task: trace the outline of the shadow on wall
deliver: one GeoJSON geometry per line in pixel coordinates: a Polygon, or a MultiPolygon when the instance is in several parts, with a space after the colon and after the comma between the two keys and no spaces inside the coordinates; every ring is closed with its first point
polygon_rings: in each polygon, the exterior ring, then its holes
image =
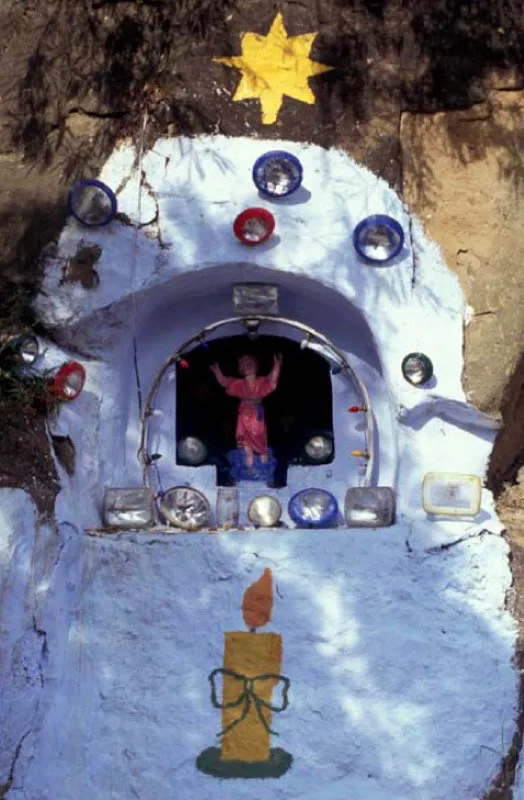
{"type": "Polygon", "coordinates": [[[519,469],[524,465],[524,354],[523,352],[510,380],[506,386],[502,410],[503,426],[497,438],[491,455],[487,477],[487,486],[498,496],[505,482],[515,483],[519,469]]]}
{"type": "MultiPolygon", "coordinates": [[[[88,740],[93,765],[117,765],[124,795],[142,795],[154,781],[157,797],[201,786],[194,765],[197,754],[212,743],[221,727],[220,714],[210,704],[208,673],[223,664],[223,632],[242,626],[240,606],[243,589],[270,563],[275,579],[275,604],[271,628],[283,637],[283,671],[293,683],[289,707],[273,721],[281,744],[294,755],[295,765],[282,789],[284,797],[309,796],[307,785],[320,777],[325,791],[340,799],[362,786],[361,779],[380,797],[458,796],[479,796],[497,764],[501,720],[511,707],[513,688],[509,645],[482,610],[463,601],[480,551],[467,544],[428,558],[408,554],[402,545],[402,531],[375,534],[375,546],[362,536],[344,537],[326,531],[327,543],[319,548],[306,530],[293,536],[276,537],[248,545],[233,538],[189,537],[184,548],[174,543],[127,547],[109,542],[89,541],[90,584],[84,593],[82,623],[91,656],[79,665],[82,654],[70,641],[67,652],[69,683],[64,683],[60,718],[48,719],[42,738],[62,744],[64,753],[52,772],[44,771],[44,781],[58,780],[63,769],[81,778],[79,756],[88,740]],[[134,754],[135,770],[122,767],[120,740],[107,734],[125,720],[127,749],[134,754]],[[494,711],[489,716],[475,713],[484,704],[494,711]],[[91,709],[88,718],[81,712],[80,699],[91,709]],[[173,592],[173,581],[181,580],[182,590],[173,592]],[[169,785],[161,780],[170,764],[169,785]],[[480,680],[471,681],[472,662],[480,680]],[[156,621],[162,620],[162,635],[159,639],[156,621]],[[456,736],[457,730],[467,730],[468,736],[456,736]]],[[[31,780],[42,779],[41,746],[34,756],[31,780]]],[[[95,773],[101,793],[115,775],[101,768],[95,773]]],[[[220,781],[206,783],[207,797],[214,800],[224,792],[220,781]]],[[[488,536],[483,547],[505,546],[488,536]]],[[[484,580],[487,560],[477,575],[476,580],[484,580]]]]}

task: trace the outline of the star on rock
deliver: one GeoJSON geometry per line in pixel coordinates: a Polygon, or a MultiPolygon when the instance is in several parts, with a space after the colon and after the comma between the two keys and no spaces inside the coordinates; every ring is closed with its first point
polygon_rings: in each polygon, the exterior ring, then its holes
{"type": "Polygon", "coordinates": [[[243,34],[241,41],[242,55],[229,58],[215,58],[214,61],[242,71],[242,77],[235,94],[233,100],[259,99],[262,107],[262,123],[267,125],[275,123],[285,95],[307,104],[314,104],[315,97],[308,83],[309,77],[334,69],[309,59],[309,54],[317,33],[310,33],[288,38],[280,12],[275,18],[267,37],[251,32],[243,34]]]}

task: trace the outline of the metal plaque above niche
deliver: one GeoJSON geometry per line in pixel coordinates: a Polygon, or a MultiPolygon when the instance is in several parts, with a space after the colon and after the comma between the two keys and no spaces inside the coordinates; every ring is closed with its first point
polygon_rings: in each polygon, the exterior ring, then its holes
{"type": "Polygon", "coordinates": [[[232,298],[235,312],[241,314],[270,314],[275,315],[279,313],[278,302],[279,294],[278,287],[270,284],[254,283],[234,284],[232,298]]]}

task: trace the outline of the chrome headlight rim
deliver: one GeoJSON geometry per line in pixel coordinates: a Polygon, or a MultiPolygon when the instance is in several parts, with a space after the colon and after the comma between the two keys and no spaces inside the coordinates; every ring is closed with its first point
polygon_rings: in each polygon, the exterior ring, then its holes
{"type": "Polygon", "coordinates": [[[303,447],[303,453],[309,464],[314,465],[322,465],[327,463],[331,463],[334,459],[334,438],[332,434],[322,431],[317,431],[310,434],[305,441],[303,447]],[[314,452],[315,447],[321,444],[320,440],[324,440],[327,445],[325,453],[319,457],[315,458],[308,449],[314,452]]]}
{"type": "Polygon", "coordinates": [[[433,365],[428,356],[421,352],[413,352],[406,355],[403,360],[401,366],[403,377],[407,382],[416,387],[425,386],[433,376],[434,372],[433,365]],[[422,370],[422,377],[419,379],[414,378],[414,376],[409,374],[410,366],[422,370]],[[417,361],[419,366],[415,366],[417,361]]]}
{"type": "Polygon", "coordinates": [[[250,500],[247,511],[247,516],[252,525],[258,528],[270,528],[277,527],[281,521],[282,511],[282,507],[280,502],[277,497],[267,494],[259,494],[250,500]],[[259,516],[257,519],[256,503],[260,504],[261,501],[269,501],[275,508],[275,513],[273,516],[273,522],[261,521],[259,516]]]}
{"type": "Polygon", "coordinates": [[[177,442],[177,463],[184,466],[197,467],[205,463],[209,455],[207,445],[198,437],[189,435],[184,437],[177,442]],[[201,455],[195,459],[191,460],[187,453],[184,455],[184,447],[196,447],[199,451],[201,455]]]}
{"type": "Polygon", "coordinates": [[[169,488],[158,497],[158,504],[159,510],[167,524],[175,528],[190,532],[197,532],[209,525],[211,514],[211,507],[207,498],[204,493],[194,487],[182,485],[178,485],[169,488]],[[174,496],[183,492],[189,493],[196,496],[202,507],[204,514],[204,518],[199,522],[190,519],[186,520],[175,515],[177,504],[175,503],[171,506],[166,506],[166,498],[170,496],[174,496]]]}

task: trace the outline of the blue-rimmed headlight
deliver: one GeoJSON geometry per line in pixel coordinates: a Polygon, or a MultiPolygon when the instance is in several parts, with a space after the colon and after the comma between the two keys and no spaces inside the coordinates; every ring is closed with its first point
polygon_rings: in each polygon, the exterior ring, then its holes
{"type": "Polygon", "coordinates": [[[104,183],[96,179],[78,180],[71,188],[68,197],[68,211],[82,224],[89,227],[104,226],[113,220],[117,212],[117,199],[112,190],[104,183]]]}
{"type": "Polygon", "coordinates": [[[252,173],[254,182],[260,192],[267,197],[276,198],[282,198],[288,196],[297,190],[302,183],[303,171],[300,161],[290,153],[283,151],[270,151],[259,157],[255,162],[252,173]]]}
{"type": "Polygon", "coordinates": [[[401,226],[396,220],[386,215],[375,215],[366,218],[357,224],[353,233],[353,240],[354,246],[359,256],[371,262],[384,263],[393,259],[401,252],[404,242],[404,234],[401,226]]]}
{"type": "Polygon", "coordinates": [[[288,510],[289,515],[296,524],[303,527],[312,527],[316,528],[329,526],[335,521],[338,515],[338,505],[335,497],[329,492],[325,490],[317,488],[312,488],[301,490],[292,497],[289,503],[288,510]]]}

